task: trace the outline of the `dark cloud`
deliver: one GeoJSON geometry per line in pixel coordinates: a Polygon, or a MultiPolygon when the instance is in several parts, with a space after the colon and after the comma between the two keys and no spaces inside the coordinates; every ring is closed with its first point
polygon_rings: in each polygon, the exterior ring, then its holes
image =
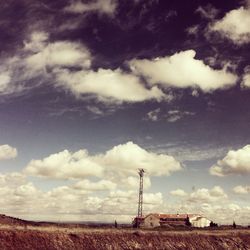
{"type": "MultiPolygon", "coordinates": [[[[177,52],[193,48],[196,52],[196,58],[216,69],[221,69],[225,64],[230,63],[228,67],[231,72],[235,72],[239,75],[243,74],[250,60],[248,55],[249,45],[237,46],[218,37],[214,34],[207,35],[207,29],[212,17],[221,18],[229,11],[239,7],[240,3],[231,0],[224,4],[215,0],[205,2],[200,0],[188,1],[168,1],[162,0],[148,1],[144,0],[136,1],[118,1],[114,16],[101,14],[94,10],[84,13],[73,13],[65,11],[65,7],[70,5],[71,1],[57,0],[53,1],[45,0],[36,1],[24,0],[16,1],[1,1],[0,20],[0,47],[3,58],[13,57],[17,55],[22,59],[24,43],[28,41],[33,31],[42,31],[48,33],[50,43],[58,41],[65,41],[81,43],[88,48],[92,56],[92,63],[91,68],[95,70],[99,68],[113,69],[120,68],[128,70],[125,62],[136,58],[152,58],[170,56],[177,52]],[[195,26],[192,35],[186,31],[195,26]],[[204,13],[210,15],[210,19],[204,19],[204,13]]],[[[54,78],[44,78],[40,75],[24,82],[27,90],[45,81],[48,87],[54,78]]],[[[15,69],[16,75],[24,73],[24,68],[15,69]]],[[[185,102],[185,93],[181,99],[175,98],[175,101],[185,102]]],[[[49,87],[49,91],[54,91],[56,95],[59,90],[49,87]]],[[[71,67],[70,70],[79,70],[79,69],[71,67]]],[[[33,93],[39,96],[39,91],[33,93]]],[[[48,74],[51,69],[47,67],[48,74]]],[[[203,94],[197,98],[202,99],[203,94]]],[[[187,90],[190,95],[191,90],[187,90]]],[[[179,92],[186,92],[181,90],[179,92]]]]}
{"type": "MultiPolygon", "coordinates": [[[[118,66],[126,60],[136,57],[153,57],[172,54],[177,51],[191,48],[192,45],[197,46],[206,51],[207,42],[200,36],[195,40],[189,40],[189,44],[184,42],[189,38],[185,30],[195,25],[204,22],[199,15],[195,14],[198,8],[206,9],[208,5],[204,7],[204,2],[199,0],[191,1],[165,1],[161,0],[153,1],[117,1],[117,8],[114,16],[100,15],[94,11],[82,14],[65,12],[65,7],[72,3],[69,1],[51,1],[45,0],[39,1],[22,0],[18,1],[14,1],[2,2],[0,13],[1,14],[0,27],[1,31],[0,44],[2,51],[10,50],[20,46],[30,33],[35,30],[44,30],[50,33],[50,40],[79,40],[86,44],[95,54],[97,58],[96,64],[100,65],[102,64],[107,67],[113,65],[118,66]]],[[[210,1],[209,8],[219,9],[222,16],[230,9],[235,8],[239,5],[232,1],[227,1],[226,5],[214,1],[210,1]]],[[[205,32],[205,30],[200,30],[200,33],[205,32]]],[[[215,42],[215,46],[221,45],[215,42]]],[[[217,39],[212,39],[213,42],[217,39]]]]}

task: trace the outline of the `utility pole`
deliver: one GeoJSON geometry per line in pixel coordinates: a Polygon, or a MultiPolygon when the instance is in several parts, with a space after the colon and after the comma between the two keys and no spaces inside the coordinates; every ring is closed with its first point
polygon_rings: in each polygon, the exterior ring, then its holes
{"type": "Polygon", "coordinates": [[[138,173],[140,178],[139,190],[139,194],[138,209],[138,218],[141,218],[142,217],[143,201],[143,177],[145,172],[144,169],[139,169],[138,173]]]}

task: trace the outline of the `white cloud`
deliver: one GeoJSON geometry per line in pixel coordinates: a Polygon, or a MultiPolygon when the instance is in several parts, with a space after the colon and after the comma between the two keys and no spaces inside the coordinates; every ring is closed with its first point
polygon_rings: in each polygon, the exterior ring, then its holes
{"type": "Polygon", "coordinates": [[[20,92],[41,85],[46,81],[51,83],[56,87],[60,87],[73,93],[77,98],[87,96],[90,98],[96,98],[100,101],[108,103],[135,102],[141,102],[153,99],[159,101],[163,100],[168,101],[172,100],[172,95],[167,95],[157,86],[149,87],[144,85],[140,78],[131,73],[123,72],[120,68],[112,70],[99,68],[95,71],[91,69],[92,60],[93,58],[87,47],[80,43],[68,41],[60,41],[50,42],[48,33],[40,31],[32,33],[24,43],[24,47],[18,51],[18,56],[4,60],[0,70],[0,94],[4,94],[20,92]],[[32,86],[25,83],[39,75],[41,80],[36,80],[32,86]]]}
{"type": "Polygon", "coordinates": [[[89,158],[87,150],[80,150],[74,153],[67,151],[69,150],[64,150],[64,151],[51,155],[41,160],[31,160],[25,169],[25,173],[31,175],[40,176],[59,179],[82,178],[89,176],[102,176],[103,168],[89,158]]]}
{"type": "Polygon", "coordinates": [[[106,69],[99,69],[96,71],[90,70],[92,59],[92,57],[88,49],[80,43],[65,41],[60,41],[49,43],[48,38],[48,34],[43,32],[36,32],[31,34],[30,41],[25,43],[24,51],[28,53],[25,59],[26,65],[29,69],[31,75],[44,74],[53,77],[57,84],[59,86],[69,90],[78,97],[84,94],[92,94],[103,101],[115,101],[138,102],[153,99],[160,100],[165,97],[164,93],[156,86],[149,89],[142,84],[139,78],[131,74],[124,73],[119,69],[114,70],[106,69]],[[65,67],[71,67],[76,66],[80,70],[72,72],[70,69],[65,69],[65,67]]]}
{"type": "Polygon", "coordinates": [[[244,73],[241,85],[244,89],[244,87],[246,88],[250,88],[250,66],[247,66],[246,68],[245,66],[244,73]]]}
{"type": "Polygon", "coordinates": [[[25,89],[23,85],[22,86],[23,76],[25,74],[19,74],[22,63],[19,57],[15,57],[4,58],[1,60],[0,73],[0,95],[6,95],[18,93],[22,92],[25,89]],[[17,80],[17,76],[18,74],[18,78],[17,80]]]}
{"type": "Polygon", "coordinates": [[[42,51],[46,46],[49,38],[49,34],[45,32],[41,31],[36,31],[36,32],[31,33],[29,41],[25,41],[24,44],[24,50],[32,51],[32,52],[36,53],[42,51]]]}
{"type": "Polygon", "coordinates": [[[239,194],[250,194],[250,186],[242,186],[240,185],[233,188],[234,193],[239,194]]]}
{"type": "Polygon", "coordinates": [[[188,195],[187,194],[183,189],[178,189],[170,191],[170,194],[174,196],[184,197],[188,195]]]}
{"type": "Polygon", "coordinates": [[[198,97],[199,95],[199,91],[198,93],[197,89],[194,89],[191,94],[193,97],[198,97]]]}
{"type": "Polygon", "coordinates": [[[80,1],[76,0],[77,1],[72,1],[70,5],[66,7],[65,6],[65,11],[69,12],[82,14],[83,13],[96,11],[95,12],[103,13],[101,14],[113,15],[116,9],[117,5],[116,1],[114,0],[95,0],[88,3],[84,3],[80,1]]]}
{"type": "Polygon", "coordinates": [[[0,160],[4,160],[16,158],[17,156],[17,149],[9,145],[5,144],[6,145],[0,145],[0,160]]]}
{"type": "MultiPolygon", "coordinates": [[[[139,178],[134,176],[128,176],[130,177],[126,177],[121,179],[120,178],[119,186],[120,186],[127,189],[138,189],[139,185],[139,178]]],[[[149,177],[150,176],[144,176],[143,182],[144,182],[143,186],[145,190],[151,187],[151,181],[149,177]]],[[[117,178],[116,179],[117,182],[119,179],[117,178]]]]}
{"type": "Polygon", "coordinates": [[[14,192],[15,195],[21,197],[25,197],[29,196],[33,197],[32,196],[37,194],[37,190],[33,184],[34,183],[29,182],[27,183],[26,183],[17,187],[14,192]]]}
{"type": "MultiPolygon", "coordinates": [[[[181,214],[182,212],[187,213],[195,213],[202,214],[208,218],[216,223],[223,225],[227,224],[232,225],[234,219],[238,225],[239,224],[248,225],[248,224],[250,217],[250,207],[240,205],[233,202],[229,200],[222,199],[222,201],[218,200],[215,202],[211,203],[201,202],[203,201],[196,203],[185,203],[181,205],[179,210],[181,214]]],[[[176,204],[175,207],[177,207],[176,204]]]]}
{"type": "Polygon", "coordinates": [[[0,180],[1,184],[0,191],[0,204],[2,208],[3,213],[11,214],[12,213],[17,214],[20,212],[25,214],[31,210],[32,206],[36,207],[35,205],[38,197],[41,197],[41,192],[35,188],[31,182],[27,182],[26,177],[19,173],[9,173],[7,174],[0,174],[0,180]]]}
{"type": "MultiPolygon", "coordinates": [[[[55,207],[59,208],[58,211],[65,209],[66,211],[69,204],[73,206],[73,209],[75,209],[75,203],[66,202],[66,197],[68,190],[61,188],[65,192],[61,191],[60,196],[53,196],[54,193],[56,193],[56,189],[52,190],[48,192],[44,192],[36,188],[33,183],[27,181],[24,175],[17,173],[9,173],[4,175],[0,173],[0,180],[1,184],[0,191],[0,203],[3,213],[15,216],[20,217],[20,215],[25,216],[31,216],[35,214],[39,220],[39,215],[45,214],[52,214],[55,207]]],[[[80,207],[80,198],[78,201],[80,207]]],[[[77,196],[77,193],[74,194],[77,196]]]]}
{"type": "MultiPolygon", "coordinates": [[[[134,216],[137,210],[137,205],[138,193],[132,190],[128,191],[116,190],[117,191],[112,191],[108,197],[104,199],[104,200],[101,206],[100,210],[102,210],[103,214],[116,214],[131,215],[130,221],[132,218],[132,216],[134,216]]],[[[150,213],[163,204],[163,198],[161,193],[144,193],[144,204],[143,209],[145,214],[150,213]]]]}
{"type": "Polygon", "coordinates": [[[69,66],[80,66],[88,68],[89,67],[91,63],[91,59],[90,54],[87,48],[80,44],[71,42],[63,41],[59,41],[61,42],[56,42],[48,45],[43,53],[45,53],[46,54],[42,56],[48,57],[47,59],[47,63],[50,67],[50,65],[69,66]]]}
{"type": "Polygon", "coordinates": [[[250,208],[247,203],[244,206],[241,202],[240,204],[230,199],[221,187],[216,186],[210,189],[206,188],[200,188],[193,192],[189,193],[185,196],[179,196],[179,202],[176,200],[178,197],[176,195],[174,201],[170,199],[161,206],[162,212],[167,213],[165,212],[173,213],[173,211],[180,213],[184,213],[201,214],[217,223],[221,225],[230,224],[232,225],[233,219],[238,224],[248,225],[250,218],[250,208]]]}
{"type": "Polygon", "coordinates": [[[87,106],[87,108],[86,106],[87,110],[94,114],[102,116],[100,115],[104,115],[104,111],[102,111],[99,107],[93,106],[87,106]]]}
{"type": "Polygon", "coordinates": [[[159,119],[159,114],[161,110],[162,109],[158,108],[156,109],[151,111],[147,113],[147,118],[152,121],[158,121],[159,119]]]}
{"type": "Polygon", "coordinates": [[[249,43],[250,41],[250,8],[248,7],[241,7],[238,9],[232,10],[225,15],[222,19],[217,21],[213,24],[210,27],[210,31],[216,31],[218,32],[225,37],[230,39],[236,44],[240,44],[238,45],[249,43]]]}
{"type": "Polygon", "coordinates": [[[164,118],[165,119],[169,122],[175,122],[185,117],[195,115],[195,113],[193,112],[177,110],[170,110],[166,113],[168,114],[163,114],[163,113],[160,108],[158,108],[153,110],[152,110],[147,113],[147,115],[146,120],[150,120],[154,122],[161,120],[164,118]]]}
{"type": "Polygon", "coordinates": [[[25,44],[24,50],[29,52],[25,60],[28,68],[32,69],[36,72],[42,70],[46,72],[46,67],[51,67],[76,66],[85,68],[89,68],[91,64],[91,57],[90,53],[86,47],[79,43],[66,41],[58,41],[53,43],[49,43],[47,34],[39,32],[41,33],[33,33],[29,42],[25,44]]]}
{"type": "MultiPolygon", "coordinates": [[[[128,143],[116,146],[104,154],[100,154],[92,156],[89,155],[86,150],[80,150],[74,153],[65,150],[56,154],[53,154],[41,160],[33,160],[26,166],[25,171],[26,174],[37,176],[60,179],[79,179],[88,176],[92,176],[99,177],[123,186],[127,185],[127,187],[135,186],[135,179],[131,178],[137,175],[138,168],[146,168],[146,175],[151,176],[155,176],[170,175],[173,171],[178,171],[182,169],[180,163],[170,156],[162,154],[157,154],[149,152],[137,145],[129,141],[128,143]]],[[[146,186],[150,186],[150,180],[146,179],[146,186]]]]}
{"type": "Polygon", "coordinates": [[[68,70],[64,69],[64,70],[55,71],[57,78],[58,85],[70,90],[77,96],[84,94],[95,94],[100,99],[104,101],[112,101],[139,102],[152,99],[160,100],[164,98],[164,94],[159,88],[155,86],[149,89],[143,86],[138,77],[123,72],[119,69],[114,70],[106,69],[98,69],[98,71],[80,71],[72,73],[68,70]]]}
{"type": "Polygon", "coordinates": [[[249,88],[250,88],[250,73],[245,73],[243,77],[242,86],[249,88]]]}
{"type": "Polygon", "coordinates": [[[232,150],[231,149],[223,159],[218,161],[217,164],[213,165],[210,169],[210,174],[222,177],[231,174],[239,174],[241,175],[250,174],[250,160],[249,156],[250,152],[250,145],[246,145],[246,146],[236,151],[232,150]]]}
{"type": "Polygon", "coordinates": [[[110,181],[106,180],[101,180],[97,182],[92,182],[86,179],[78,182],[73,186],[76,189],[81,189],[85,190],[96,191],[111,190],[116,188],[117,184],[114,183],[110,181]]]}
{"type": "Polygon", "coordinates": [[[81,26],[82,22],[82,19],[77,16],[74,20],[73,18],[66,20],[66,18],[62,24],[61,22],[61,24],[58,28],[58,30],[62,32],[66,32],[69,31],[74,30],[81,26]]]}
{"type": "Polygon", "coordinates": [[[148,149],[152,150],[153,152],[160,153],[168,154],[173,156],[177,159],[182,162],[185,161],[202,161],[214,159],[222,157],[228,151],[228,147],[217,147],[214,145],[205,145],[195,146],[182,142],[182,144],[162,144],[150,146],[148,149]]]}
{"type": "Polygon", "coordinates": [[[149,204],[155,205],[159,205],[163,203],[163,200],[162,193],[158,192],[159,193],[145,193],[144,196],[144,205],[149,204]]]}
{"type": "Polygon", "coordinates": [[[200,26],[198,25],[194,25],[192,26],[187,28],[186,30],[187,34],[194,36],[197,36],[199,32],[200,26]]]}
{"type": "Polygon", "coordinates": [[[45,32],[33,32],[25,42],[24,40],[24,46],[16,52],[16,56],[2,59],[2,63],[0,67],[0,94],[11,94],[23,92],[40,85],[50,78],[50,81],[54,81],[53,69],[67,67],[77,67],[81,69],[87,69],[90,67],[92,58],[88,49],[80,43],[67,41],[58,41],[51,43],[49,41],[49,35],[45,32]],[[35,80],[31,86],[25,83],[33,78],[42,75],[41,81],[35,80]]]}
{"type": "Polygon", "coordinates": [[[209,190],[210,189],[204,188],[198,189],[190,194],[188,200],[190,202],[205,202],[210,203],[208,202],[213,202],[227,198],[227,194],[224,191],[220,186],[214,186],[213,188],[209,190]]]}
{"type": "Polygon", "coordinates": [[[8,92],[8,90],[11,80],[11,73],[7,71],[8,72],[0,72],[0,93],[4,93],[8,92]]]}
{"type": "Polygon", "coordinates": [[[126,176],[132,176],[137,175],[137,168],[144,168],[149,176],[156,176],[169,175],[173,172],[181,170],[182,168],[179,162],[177,161],[171,156],[149,152],[137,145],[132,142],[128,142],[128,143],[120,145],[114,147],[103,155],[97,157],[97,162],[103,162],[106,166],[110,166],[107,170],[107,175],[111,169],[113,173],[115,173],[121,177],[126,176]]]}
{"type": "Polygon", "coordinates": [[[148,82],[152,84],[160,84],[164,86],[173,86],[179,88],[184,88],[191,87],[195,88],[198,87],[205,92],[213,91],[213,90],[226,88],[236,84],[237,76],[231,73],[227,72],[226,67],[220,70],[214,69],[209,66],[204,64],[202,60],[195,59],[196,52],[193,50],[188,50],[177,53],[169,57],[158,58],[151,60],[146,59],[140,60],[133,60],[129,63],[132,70],[137,74],[142,75],[147,78],[148,82]]]}
{"type": "Polygon", "coordinates": [[[238,205],[233,203],[231,204],[229,204],[229,209],[233,211],[238,211],[242,208],[238,205]]]}
{"type": "Polygon", "coordinates": [[[217,15],[219,11],[211,5],[209,4],[205,6],[199,6],[196,11],[196,12],[200,14],[201,16],[202,17],[206,19],[214,19],[217,15]]]}
{"type": "Polygon", "coordinates": [[[0,185],[3,186],[7,186],[14,187],[19,186],[25,184],[26,180],[25,174],[24,176],[23,174],[16,172],[11,172],[13,173],[0,174],[0,185]]]}
{"type": "MultiPolygon", "coordinates": [[[[138,189],[118,189],[115,184],[104,179],[93,182],[89,180],[80,181],[69,185],[59,186],[46,191],[40,190],[32,183],[27,181],[24,175],[17,173],[9,173],[7,174],[0,174],[0,204],[2,213],[25,219],[36,220],[45,220],[60,221],[63,215],[64,221],[110,221],[118,220],[118,223],[123,221],[130,223],[137,212],[138,189]],[[101,193],[98,191],[106,191],[101,193]]],[[[217,186],[211,189],[201,188],[189,194],[182,190],[174,193],[172,194],[185,194],[180,196],[180,204],[176,200],[172,205],[171,200],[164,201],[162,193],[145,192],[143,210],[144,214],[155,212],[174,213],[177,211],[181,213],[200,213],[211,219],[217,223],[232,223],[232,217],[237,224],[249,222],[250,207],[240,205],[228,199],[226,195],[221,187],[217,186]]]]}
{"type": "Polygon", "coordinates": [[[165,114],[165,118],[166,117],[168,122],[175,122],[187,116],[192,116],[196,113],[187,111],[173,110],[169,110],[166,116],[165,114]]]}
{"type": "Polygon", "coordinates": [[[56,86],[59,86],[71,91],[77,97],[87,94],[93,95],[102,101],[114,101],[137,102],[153,99],[160,100],[166,97],[162,91],[156,86],[149,89],[144,86],[138,77],[131,74],[126,73],[119,69],[114,70],[108,69],[98,69],[96,72],[90,69],[92,57],[88,49],[83,44],[66,41],[60,41],[49,43],[47,34],[42,32],[36,32],[31,35],[30,41],[26,42],[24,50],[27,51],[28,55],[25,59],[26,65],[29,69],[31,73],[30,74],[36,75],[40,73],[52,77],[55,82],[57,82],[56,86]],[[68,68],[64,68],[73,66],[80,69],[77,71],[72,71],[68,68]]]}
{"type": "Polygon", "coordinates": [[[168,113],[166,117],[168,122],[175,122],[181,119],[182,117],[181,113],[177,110],[172,110],[168,111],[168,113]]]}

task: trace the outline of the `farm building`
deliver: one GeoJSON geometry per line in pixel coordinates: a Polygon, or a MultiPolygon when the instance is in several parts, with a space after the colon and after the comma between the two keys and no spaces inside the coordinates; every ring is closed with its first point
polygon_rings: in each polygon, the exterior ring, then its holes
{"type": "Polygon", "coordinates": [[[196,216],[191,218],[190,217],[190,222],[193,227],[197,227],[202,228],[211,226],[210,225],[211,221],[205,217],[201,216],[196,216]]]}
{"type": "Polygon", "coordinates": [[[168,226],[183,226],[187,225],[187,221],[189,220],[189,221],[193,227],[205,227],[209,226],[211,221],[206,218],[203,216],[195,214],[161,214],[151,213],[144,217],[145,218],[140,218],[140,219],[135,218],[133,223],[135,223],[136,219],[139,223],[140,227],[149,228],[153,228],[161,226],[161,227],[168,226]]]}
{"type": "Polygon", "coordinates": [[[147,215],[144,219],[143,224],[142,222],[142,227],[151,228],[159,227],[160,225],[160,219],[158,215],[156,214],[151,214],[147,215]]]}

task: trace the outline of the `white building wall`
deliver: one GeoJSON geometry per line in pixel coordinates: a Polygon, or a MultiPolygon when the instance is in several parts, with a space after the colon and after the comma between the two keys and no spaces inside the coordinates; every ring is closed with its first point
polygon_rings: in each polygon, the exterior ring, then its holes
{"type": "Polygon", "coordinates": [[[157,219],[157,217],[153,215],[151,215],[147,216],[144,220],[144,222],[142,226],[148,228],[153,228],[158,227],[160,226],[159,219],[158,217],[157,219]]]}
{"type": "Polygon", "coordinates": [[[190,223],[191,223],[193,227],[197,227],[202,228],[211,226],[210,225],[210,223],[211,221],[204,217],[192,217],[194,218],[190,218],[190,223]]]}

